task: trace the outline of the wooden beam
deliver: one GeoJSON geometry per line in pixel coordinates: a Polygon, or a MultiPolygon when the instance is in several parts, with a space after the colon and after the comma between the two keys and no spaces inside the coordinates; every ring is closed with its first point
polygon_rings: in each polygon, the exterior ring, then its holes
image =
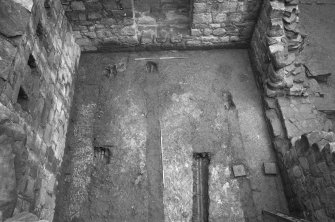
{"type": "Polygon", "coordinates": [[[142,58],[136,58],[133,60],[137,61],[152,60],[164,60],[179,59],[187,59],[187,57],[164,57],[152,58],[144,57],[142,58]]]}

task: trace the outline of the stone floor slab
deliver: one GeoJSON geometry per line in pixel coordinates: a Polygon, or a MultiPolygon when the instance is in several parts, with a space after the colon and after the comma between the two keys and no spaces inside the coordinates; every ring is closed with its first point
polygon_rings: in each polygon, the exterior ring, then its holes
{"type": "Polygon", "coordinates": [[[264,169],[264,173],[267,175],[276,175],[277,173],[277,168],[276,163],[272,162],[264,162],[263,165],[264,169]]]}
{"type": "Polygon", "coordinates": [[[246,176],[246,173],[244,165],[240,164],[241,165],[234,165],[233,168],[233,172],[235,177],[241,177],[246,176]]]}

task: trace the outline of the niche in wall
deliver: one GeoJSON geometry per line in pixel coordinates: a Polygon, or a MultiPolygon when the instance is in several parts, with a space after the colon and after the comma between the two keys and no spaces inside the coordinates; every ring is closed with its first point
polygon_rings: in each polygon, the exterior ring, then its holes
{"type": "Polygon", "coordinates": [[[22,86],[21,86],[19,90],[17,101],[17,102],[21,107],[23,111],[28,112],[29,112],[29,105],[28,107],[29,100],[28,96],[25,90],[24,90],[22,86]]]}

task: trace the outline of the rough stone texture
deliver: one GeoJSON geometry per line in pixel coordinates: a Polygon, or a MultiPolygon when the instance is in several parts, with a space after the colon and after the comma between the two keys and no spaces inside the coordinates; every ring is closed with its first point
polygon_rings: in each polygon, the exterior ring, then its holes
{"type": "Polygon", "coordinates": [[[0,176],[1,180],[0,187],[0,211],[3,218],[7,218],[11,216],[14,210],[17,199],[16,186],[16,180],[14,160],[15,156],[13,146],[17,140],[21,142],[25,137],[21,135],[23,130],[18,124],[13,123],[10,117],[10,113],[1,103],[1,122],[7,122],[6,124],[2,124],[0,130],[1,145],[0,152],[0,176]]]}
{"type": "Polygon", "coordinates": [[[264,168],[264,173],[268,175],[276,175],[277,173],[277,168],[276,163],[265,163],[263,164],[264,168]]]}
{"type": "MultiPolygon", "coordinates": [[[[305,201],[309,198],[310,204],[315,203],[316,199],[311,200],[308,195],[312,193],[310,185],[318,182],[316,177],[310,175],[310,171],[305,175],[302,169],[309,168],[310,155],[307,153],[314,148],[321,150],[324,146],[333,141],[333,133],[323,132],[321,130],[329,130],[329,127],[325,128],[329,121],[326,115],[317,111],[315,105],[311,102],[312,98],[294,97],[285,98],[279,97],[275,99],[265,98],[264,102],[266,111],[266,117],[272,138],[274,147],[276,151],[277,155],[279,169],[285,185],[285,193],[287,197],[291,213],[297,216],[304,217],[313,221],[329,221],[325,215],[328,211],[321,210],[306,205],[305,201]],[[314,130],[318,130],[312,133],[310,132],[314,130]],[[299,138],[302,134],[302,139],[299,138]]],[[[325,201],[324,205],[326,209],[334,203],[325,201]]],[[[318,196],[322,196],[326,191],[323,189],[318,191],[318,196]]],[[[329,219],[333,217],[328,215],[329,219]]]]}
{"type": "MultiPolygon", "coordinates": [[[[80,56],[80,50],[71,33],[71,29],[64,14],[59,0],[49,1],[47,6],[41,1],[36,1],[30,12],[25,8],[20,6],[30,2],[14,3],[10,0],[1,2],[1,10],[6,10],[1,15],[1,22],[9,22],[0,26],[0,42],[1,46],[0,53],[1,62],[0,91],[0,106],[0,117],[5,119],[0,121],[1,135],[1,148],[7,148],[8,153],[11,149],[15,161],[10,165],[14,169],[15,181],[10,182],[14,191],[1,193],[1,197],[7,195],[11,192],[15,194],[14,206],[5,212],[1,212],[3,219],[11,217],[14,209],[14,216],[23,211],[33,212],[40,218],[52,221],[55,207],[55,187],[57,183],[56,178],[59,173],[60,164],[62,161],[71,102],[72,102],[74,73],[80,56]]],[[[7,178],[1,175],[1,181],[7,178]]],[[[9,157],[6,161],[12,161],[9,157]]]]}
{"type": "Polygon", "coordinates": [[[13,62],[17,52],[17,48],[7,40],[3,38],[0,38],[0,78],[7,80],[9,75],[11,71],[12,66],[11,68],[12,62],[13,62]]]}
{"type": "Polygon", "coordinates": [[[333,221],[334,219],[335,206],[334,199],[335,192],[334,183],[334,169],[335,171],[334,154],[335,148],[334,144],[335,136],[333,132],[316,131],[307,134],[303,134],[300,138],[293,143],[291,149],[287,151],[284,155],[285,166],[292,184],[292,192],[296,194],[303,211],[308,218],[313,221],[333,221]]]}
{"type": "Polygon", "coordinates": [[[25,8],[30,12],[31,12],[33,5],[34,1],[33,3],[33,0],[12,0],[15,2],[21,5],[25,8]]]}
{"type": "Polygon", "coordinates": [[[309,152],[307,148],[303,151],[299,148],[301,134],[307,136],[312,142],[306,146],[311,148],[316,141],[319,147],[333,140],[322,140],[317,135],[326,135],[321,130],[333,130],[332,124],[325,114],[319,112],[314,103],[321,96],[325,95],[316,79],[307,79],[308,73],[305,69],[306,65],[301,61],[300,54],[303,44],[305,34],[299,29],[298,18],[299,10],[296,1],[264,1],[263,8],[254,33],[251,45],[251,54],[256,73],[256,77],[260,87],[264,90],[264,98],[265,112],[274,147],[277,154],[278,164],[285,186],[285,193],[287,197],[291,213],[298,216],[307,218],[313,221],[333,221],[329,218],[335,219],[331,210],[333,205],[331,201],[320,203],[320,198],[329,195],[324,187],[318,190],[312,187],[318,183],[320,179],[311,175],[309,171],[306,175],[303,169],[309,167],[309,157],[304,152],[309,152]],[[310,134],[312,130],[318,131],[310,134]],[[284,95],[288,98],[280,97],[284,95]]]}
{"type": "Polygon", "coordinates": [[[251,37],[254,26],[256,22],[261,1],[259,0],[240,1],[236,0],[225,1],[217,0],[209,2],[205,0],[196,1],[180,0],[142,0],[133,2],[130,0],[121,1],[121,6],[115,1],[110,2],[102,0],[92,1],[74,0],[61,0],[68,18],[72,23],[78,43],[84,51],[105,50],[119,50],[130,47],[141,48],[176,48],[212,47],[232,45],[237,46],[246,46],[251,37]]]}
{"type": "Polygon", "coordinates": [[[299,13],[298,2],[292,1],[274,1],[264,0],[259,19],[252,37],[251,46],[251,56],[256,69],[259,74],[257,77],[268,96],[274,96],[279,94],[294,95],[292,96],[308,95],[307,89],[308,85],[301,62],[297,58],[303,46],[305,36],[300,28],[299,21],[299,13]]]}
{"type": "MultiPolygon", "coordinates": [[[[311,215],[306,213],[306,209],[303,204],[304,198],[300,195],[298,195],[295,189],[298,178],[300,178],[302,174],[300,168],[291,166],[293,156],[297,160],[300,156],[299,151],[292,148],[297,142],[301,135],[311,135],[307,137],[313,142],[307,146],[311,146],[321,140],[319,135],[327,135],[324,133],[317,133],[325,129],[325,125],[329,121],[324,113],[319,113],[309,98],[295,97],[286,98],[282,97],[279,97],[275,99],[269,98],[265,98],[266,117],[272,138],[273,143],[277,156],[279,169],[284,182],[285,193],[287,197],[291,213],[297,216],[311,219],[311,215]],[[311,134],[309,133],[314,130],[320,130],[311,134]],[[292,167],[291,171],[287,170],[292,167]]],[[[302,158],[294,163],[296,163],[304,166],[308,165],[307,159],[302,158]]],[[[328,136],[333,134],[331,132],[327,137],[328,142],[332,141],[328,136]]],[[[314,178],[310,178],[310,182],[314,184],[314,178]]],[[[323,142],[319,143],[325,145],[325,139],[323,142]]],[[[304,183],[298,185],[301,186],[306,184],[304,183]]],[[[314,222],[319,220],[313,219],[314,222]]]]}
{"type": "Polygon", "coordinates": [[[0,157],[1,161],[1,171],[0,175],[1,181],[1,189],[0,193],[1,197],[0,204],[0,211],[3,218],[5,219],[12,216],[14,210],[17,203],[18,199],[17,185],[20,184],[21,174],[26,163],[26,159],[27,151],[24,145],[27,138],[26,134],[23,128],[20,124],[18,115],[14,113],[6,107],[0,103],[0,107],[1,115],[0,119],[1,143],[1,151],[0,157]]]}
{"type": "Polygon", "coordinates": [[[27,212],[22,212],[15,215],[15,216],[4,221],[7,222],[40,222],[40,221],[37,216],[31,213],[27,212]]]}
{"type": "Polygon", "coordinates": [[[288,99],[282,98],[278,98],[278,105],[281,113],[283,117],[285,132],[286,130],[286,136],[289,140],[295,137],[298,137],[303,134],[313,131],[323,130],[327,119],[325,115],[318,112],[314,105],[310,102],[308,98],[293,98],[288,99]]]}
{"type": "Polygon", "coordinates": [[[12,1],[5,0],[1,0],[0,3],[1,4],[0,11],[0,33],[5,36],[8,37],[23,35],[25,31],[27,24],[29,20],[29,12],[19,4],[12,1]]]}
{"type": "MultiPolygon", "coordinates": [[[[264,98],[265,114],[272,139],[273,146],[276,151],[279,169],[284,182],[285,192],[291,213],[297,216],[304,217],[314,221],[333,221],[334,217],[332,212],[333,202],[325,200],[321,203],[320,198],[328,195],[327,185],[321,189],[314,189],[314,185],[319,186],[320,179],[309,173],[305,174],[302,168],[309,168],[309,157],[304,153],[317,147],[323,146],[332,141],[328,134],[320,131],[333,131],[332,121],[328,119],[327,115],[318,111],[320,107],[317,103],[325,94],[318,82],[318,78],[310,78],[301,57],[300,53],[304,45],[304,32],[300,29],[298,1],[264,1],[260,16],[254,32],[251,44],[251,57],[255,70],[256,78],[260,88],[264,91],[264,98]],[[310,141],[304,151],[297,147],[301,147],[299,137],[306,134],[310,141]],[[311,199],[308,194],[312,194],[318,198],[311,199]],[[322,135],[328,138],[322,140],[318,135],[322,135]]],[[[323,170],[331,165],[322,164],[323,170]]]]}
{"type": "Polygon", "coordinates": [[[233,172],[235,177],[247,176],[246,175],[245,169],[244,165],[234,165],[233,168],[233,172]]]}
{"type": "Polygon", "coordinates": [[[200,33],[196,35],[203,45],[206,41],[208,45],[222,44],[226,40],[222,39],[215,39],[214,36],[223,36],[229,39],[228,42],[232,43],[235,42],[249,42],[258,16],[259,11],[260,1],[212,1],[209,3],[205,0],[199,0],[194,3],[192,26],[192,28],[199,30],[200,33]],[[207,36],[211,36],[213,38],[208,38],[207,36]]]}

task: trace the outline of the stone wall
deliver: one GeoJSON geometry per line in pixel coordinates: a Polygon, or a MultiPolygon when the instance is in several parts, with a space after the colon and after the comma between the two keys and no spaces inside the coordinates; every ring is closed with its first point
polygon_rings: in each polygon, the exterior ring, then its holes
{"type": "Polygon", "coordinates": [[[263,4],[260,16],[251,41],[251,56],[256,69],[259,74],[257,77],[268,96],[283,95],[291,95],[298,96],[306,93],[306,88],[304,70],[300,61],[296,58],[303,47],[304,39],[305,36],[300,29],[299,22],[299,10],[297,1],[288,0],[284,1],[274,0],[275,1],[266,0],[263,4]]]}
{"type": "Polygon", "coordinates": [[[244,42],[249,42],[259,13],[258,12],[260,1],[229,1],[217,0],[215,1],[199,0],[194,2],[193,17],[192,24],[191,35],[195,37],[193,44],[197,45],[201,44],[208,45],[219,45],[223,43],[244,42]]]}
{"type": "Polygon", "coordinates": [[[297,196],[306,216],[313,221],[320,221],[325,222],[330,221],[334,221],[335,215],[335,160],[334,156],[335,146],[335,136],[334,132],[316,131],[301,136],[285,154],[284,156],[284,160],[290,181],[292,181],[292,190],[297,196]]]}
{"type": "Polygon", "coordinates": [[[214,1],[200,0],[193,1],[191,0],[137,0],[107,1],[103,0],[89,1],[84,1],[62,0],[62,3],[65,8],[67,16],[73,25],[77,43],[81,46],[84,51],[105,50],[134,47],[138,49],[141,48],[188,48],[201,47],[236,46],[246,46],[249,41],[258,16],[260,0],[245,0],[241,1],[235,0],[226,1],[218,0],[214,1]]]}
{"type": "Polygon", "coordinates": [[[327,119],[325,114],[319,113],[308,97],[291,97],[287,98],[283,97],[273,98],[265,97],[264,99],[265,115],[275,151],[277,158],[277,163],[280,170],[289,207],[292,214],[296,216],[304,217],[308,216],[303,205],[303,201],[296,191],[295,184],[297,182],[294,176],[293,178],[288,170],[291,166],[288,161],[292,153],[293,146],[300,136],[311,132],[312,131],[328,131],[333,130],[331,121],[327,119]]]}
{"type": "MultiPolygon", "coordinates": [[[[4,219],[22,211],[29,211],[35,213],[40,218],[52,221],[55,203],[55,189],[65,146],[65,137],[67,130],[69,114],[73,92],[73,81],[80,54],[80,49],[74,40],[62,6],[58,0],[33,1],[21,1],[1,0],[0,19],[0,112],[1,119],[0,124],[0,153],[11,157],[9,162],[5,163],[9,171],[0,172],[1,182],[6,177],[11,188],[9,199],[2,198],[8,194],[8,190],[1,189],[0,212],[4,219]],[[7,175],[3,172],[11,172],[15,177],[7,175]]],[[[7,158],[1,156],[0,161],[2,165],[7,158]]]]}
{"type": "Polygon", "coordinates": [[[332,122],[326,114],[319,112],[314,104],[315,100],[322,95],[321,88],[316,78],[308,78],[308,73],[300,53],[304,46],[304,40],[306,36],[300,27],[298,1],[290,0],[281,1],[273,0],[266,0],[263,4],[258,22],[252,37],[250,54],[259,87],[264,91],[263,95],[265,116],[272,139],[273,147],[276,151],[277,161],[281,174],[291,214],[314,221],[334,221],[334,204],[332,199],[334,195],[334,183],[332,178],[333,166],[333,154],[334,128],[332,122]]]}

